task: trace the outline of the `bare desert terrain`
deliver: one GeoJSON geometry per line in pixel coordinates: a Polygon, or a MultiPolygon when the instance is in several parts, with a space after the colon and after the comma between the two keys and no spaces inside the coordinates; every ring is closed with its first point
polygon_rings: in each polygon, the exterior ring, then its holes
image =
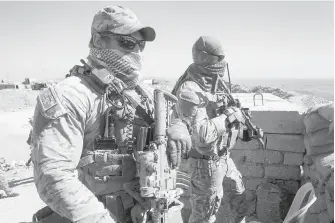
{"type": "Polygon", "coordinates": [[[19,196],[0,199],[0,222],[13,223],[18,223],[31,222],[32,215],[39,209],[45,206],[37,194],[33,180],[32,167],[28,168],[24,167],[24,163],[29,159],[30,150],[28,145],[26,143],[30,128],[29,119],[33,114],[33,108],[25,108],[25,109],[14,111],[0,111],[0,140],[2,143],[0,150],[0,157],[5,158],[6,164],[11,165],[11,169],[5,172],[6,176],[14,190],[20,194],[19,196]]]}

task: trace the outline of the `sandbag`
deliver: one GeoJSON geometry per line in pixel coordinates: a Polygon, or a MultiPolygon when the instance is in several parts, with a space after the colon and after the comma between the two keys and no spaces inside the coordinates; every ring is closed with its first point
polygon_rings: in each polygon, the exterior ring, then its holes
{"type": "Polygon", "coordinates": [[[305,165],[301,168],[303,168],[303,175],[304,177],[308,177],[310,182],[314,185],[312,186],[317,186],[317,185],[322,179],[322,178],[321,174],[317,172],[314,164],[310,166],[306,165],[305,165]]]}
{"type": "Polygon", "coordinates": [[[325,187],[328,191],[332,200],[334,199],[334,172],[332,172],[330,177],[326,183],[325,187]]]}
{"type": "Polygon", "coordinates": [[[331,196],[329,191],[327,189],[325,192],[326,202],[327,210],[331,221],[335,220],[334,219],[334,202],[332,197],[331,196]]]}
{"type": "Polygon", "coordinates": [[[310,213],[310,212],[309,208],[304,219],[301,221],[299,222],[308,223],[318,223],[318,215],[314,213],[310,213]]]}
{"type": "Polygon", "coordinates": [[[309,134],[307,135],[311,146],[320,146],[329,144],[334,143],[334,135],[329,135],[329,130],[327,129],[323,129],[309,134]]]}
{"type": "Polygon", "coordinates": [[[325,153],[334,152],[334,143],[328,144],[329,145],[315,146],[311,146],[308,140],[308,138],[304,137],[304,142],[306,150],[306,154],[309,156],[321,154],[325,153]]]}
{"type": "Polygon", "coordinates": [[[323,178],[328,178],[333,171],[334,173],[334,153],[332,152],[330,153],[322,154],[315,156],[312,157],[314,165],[315,165],[316,171],[320,173],[321,174],[323,178]]]}
{"type": "Polygon", "coordinates": [[[333,121],[334,119],[334,103],[329,104],[324,106],[322,106],[318,109],[318,113],[324,118],[329,121],[333,121]]]}
{"type": "Polygon", "coordinates": [[[328,130],[324,129],[313,133],[307,134],[309,135],[304,135],[304,143],[306,150],[307,155],[313,155],[325,153],[334,151],[334,136],[333,134],[329,135],[328,130]]]}
{"type": "Polygon", "coordinates": [[[303,123],[305,126],[305,130],[307,134],[309,134],[315,132],[319,130],[325,129],[329,130],[329,125],[330,127],[331,122],[327,120],[320,115],[316,113],[313,113],[309,115],[304,116],[303,123]]]}
{"type": "Polygon", "coordinates": [[[329,134],[334,135],[334,121],[332,121],[329,127],[329,134]]]}
{"type": "Polygon", "coordinates": [[[306,154],[305,154],[303,158],[303,160],[304,164],[308,165],[308,166],[313,164],[313,161],[311,157],[306,154]]]}
{"type": "Polygon", "coordinates": [[[318,113],[327,119],[328,120],[333,120],[333,114],[330,113],[334,112],[334,103],[332,102],[324,104],[320,104],[310,107],[305,113],[305,114],[309,114],[317,112],[318,113]],[[330,117],[328,118],[325,117],[330,117]]]}
{"type": "Polygon", "coordinates": [[[309,169],[310,169],[309,165],[304,164],[302,167],[303,171],[303,173],[302,177],[310,178],[308,177],[310,177],[310,173],[309,169]]]}
{"type": "Polygon", "coordinates": [[[318,215],[318,219],[317,223],[332,223],[330,219],[331,219],[329,215],[327,210],[326,210],[322,212],[318,215]]]}
{"type": "Polygon", "coordinates": [[[323,194],[315,194],[317,195],[317,199],[312,205],[309,209],[310,212],[313,213],[320,214],[322,212],[327,210],[326,199],[324,192],[323,194]]]}

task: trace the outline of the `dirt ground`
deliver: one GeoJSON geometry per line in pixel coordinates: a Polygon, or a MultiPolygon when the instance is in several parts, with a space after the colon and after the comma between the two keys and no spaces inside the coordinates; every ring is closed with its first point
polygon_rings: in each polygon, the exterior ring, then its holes
{"type": "Polygon", "coordinates": [[[19,164],[25,163],[29,158],[30,151],[29,147],[26,143],[30,128],[28,121],[33,114],[33,108],[28,108],[13,112],[6,111],[8,112],[0,111],[0,140],[3,144],[0,148],[0,157],[4,157],[7,163],[17,167],[6,172],[5,173],[13,190],[21,194],[17,197],[13,197],[0,199],[0,223],[24,223],[31,222],[32,216],[37,210],[45,206],[37,194],[35,186],[33,182],[33,177],[32,168],[27,169],[19,164]]]}

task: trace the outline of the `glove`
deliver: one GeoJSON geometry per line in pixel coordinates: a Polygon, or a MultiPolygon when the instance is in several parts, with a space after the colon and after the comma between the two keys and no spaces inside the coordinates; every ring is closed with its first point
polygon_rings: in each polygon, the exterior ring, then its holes
{"type": "Polygon", "coordinates": [[[181,161],[181,156],[183,156],[187,155],[190,150],[192,145],[191,138],[191,137],[187,128],[186,124],[181,121],[178,121],[170,126],[168,129],[167,133],[168,137],[167,146],[167,151],[168,159],[173,169],[179,166],[181,161]]]}
{"type": "Polygon", "coordinates": [[[240,109],[234,106],[230,107],[228,107],[224,112],[224,113],[227,117],[227,121],[230,123],[238,122],[239,123],[245,124],[245,119],[240,109]]]}

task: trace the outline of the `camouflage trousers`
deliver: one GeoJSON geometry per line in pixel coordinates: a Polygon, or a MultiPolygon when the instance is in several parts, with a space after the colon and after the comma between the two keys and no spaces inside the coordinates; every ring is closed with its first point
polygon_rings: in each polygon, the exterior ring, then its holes
{"type": "MultiPolygon", "coordinates": [[[[11,194],[12,193],[12,189],[9,187],[7,179],[6,179],[4,171],[0,170],[0,190],[3,190],[6,194],[7,195],[11,194]]],[[[1,194],[0,196],[1,198],[1,194]]]]}
{"type": "Polygon", "coordinates": [[[192,212],[189,219],[189,223],[214,223],[216,219],[215,215],[218,211],[221,204],[221,199],[224,198],[228,203],[232,212],[234,213],[235,219],[235,223],[240,223],[245,222],[245,216],[247,208],[245,192],[241,174],[236,168],[235,164],[232,159],[226,156],[222,156],[218,161],[195,158],[190,157],[188,160],[188,172],[191,179],[190,187],[191,191],[190,204],[191,202],[192,212]]]}

